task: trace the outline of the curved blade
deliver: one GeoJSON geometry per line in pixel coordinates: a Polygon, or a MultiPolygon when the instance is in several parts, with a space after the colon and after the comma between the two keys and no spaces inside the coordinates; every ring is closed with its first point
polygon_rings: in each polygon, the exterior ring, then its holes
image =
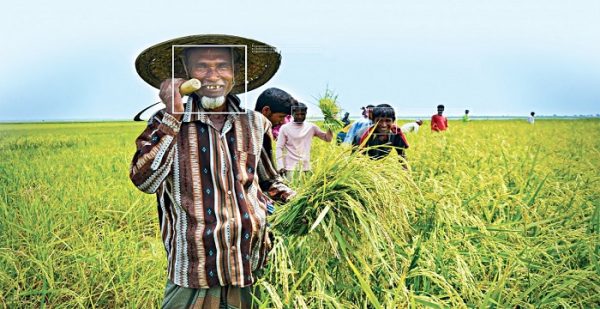
{"type": "Polygon", "coordinates": [[[161,102],[157,102],[145,108],[138,113],[133,119],[135,121],[145,121],[148,119],[142,119],[141,117],[143,113],[155,106],[159,104],[161,104],[165,105],[161,102]]]}

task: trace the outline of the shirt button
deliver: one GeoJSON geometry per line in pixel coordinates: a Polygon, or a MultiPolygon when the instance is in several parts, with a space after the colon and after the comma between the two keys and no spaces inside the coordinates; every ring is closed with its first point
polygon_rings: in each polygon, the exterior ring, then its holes
{"type": "Polygon", "coordinates": [[[231,193],[233,192],[229,190],[227,193],[229,195],[233,194],[231,193]]]}
{"type": "Polygon", "coordinates": [[[235,245],[234,247],[233,245],[231,248],[232,251],[235,251],[236,249],[235,245]]]}

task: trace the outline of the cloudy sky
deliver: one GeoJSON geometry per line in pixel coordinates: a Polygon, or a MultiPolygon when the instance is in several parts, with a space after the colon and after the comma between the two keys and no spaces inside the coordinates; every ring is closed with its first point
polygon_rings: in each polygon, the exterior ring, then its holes
{"type": "MultiPolygon", "coordinates": [[[[600,1],[487,1],[473,0],[451,1],[325,1],[307,0],[287,3],[283,1],[186,1],[174,7],[170,1],[34,1],[11,1],[0,5],[0,57],[0,121],[25,120],[129,119],[146,106],[158,100],[157,91],[143,82],[134,70],[134,59],[147,47],[172,38],[194,34],[220,33],[249,37],[276,46],[282,54],[282,64],[274,78],[264,86],[248,93],[248,105],[253,107],[256,97],[267,87],[279,87],[310,104],[328,87],[336,92],[341,106],[354,115],[358,115],[360,105],[388,103],[395,107],[399,116],[431,115],[437,104],[446,104],[448,115],[460,115],[467,108],[475,115],[526,115],[532,110],[541,115],[600,114],[600,1]]],[[[309,114],[319,114],[315,106],[309,105],[309,114]]]]}

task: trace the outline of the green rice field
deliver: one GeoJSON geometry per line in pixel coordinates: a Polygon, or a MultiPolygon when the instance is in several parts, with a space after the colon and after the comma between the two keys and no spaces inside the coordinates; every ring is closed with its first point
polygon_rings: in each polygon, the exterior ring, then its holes
{"type": "MultiPolygon", "coordinates": [[[[373,161],[345,147],[314,140],[312,157],[313,173],[292,179],[292,185],[299,193],[291,203],[279,206],[271,219],[275,240],[268,267],[255,285],[260,308],[598,308],[600,304],[600,119],[582,120],[538,120],[533,126],[522,120],[451,122],[449,132],[430,133],[427,121],[418,134],[407,134],[409,171],[402,169],[394,152],[382,161],[373,161]]],[[[120,122],[87,123],[0,124],[0,308],[151,308],[160,306],[166,281],[166,258],[160,237],[155,197],[138,191],[129,180],[128,168],[135,149],[134,141],[146,123],[120,122]]]]}

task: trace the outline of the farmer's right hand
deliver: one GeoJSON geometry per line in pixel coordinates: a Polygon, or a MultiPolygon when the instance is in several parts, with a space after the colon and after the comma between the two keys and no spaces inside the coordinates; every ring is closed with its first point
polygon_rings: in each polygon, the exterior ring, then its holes
{"type": "Polygon", "coordinates": [[[184,107],[182,101],[182,96],[179,91],[180,86],[186,81],[180,78],[175,79],[166,79],[161,83],[160,88],[159,96],[161,100],[166,106],[166,112],[174,116],[179,119],[184,111],[184,107]]]}

